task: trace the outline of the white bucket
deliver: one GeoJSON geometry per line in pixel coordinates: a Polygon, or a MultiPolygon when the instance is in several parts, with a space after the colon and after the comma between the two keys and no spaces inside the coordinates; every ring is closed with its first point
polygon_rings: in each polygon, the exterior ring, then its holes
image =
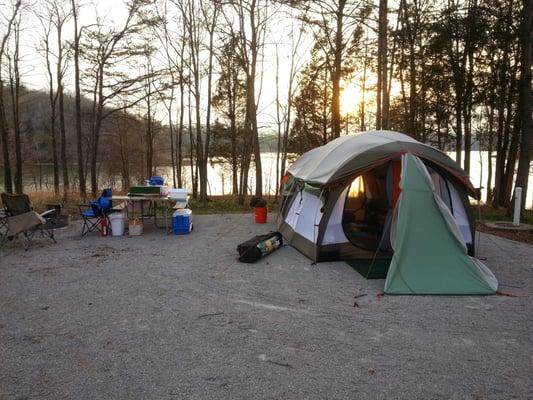
{"type": "Polygon", "coordinates": [[[125,221],[126,217],[124,213],[111,213],[109,216],[110,221],[111,225],[112,236],[120,236],[124,235],[125,221]]]}

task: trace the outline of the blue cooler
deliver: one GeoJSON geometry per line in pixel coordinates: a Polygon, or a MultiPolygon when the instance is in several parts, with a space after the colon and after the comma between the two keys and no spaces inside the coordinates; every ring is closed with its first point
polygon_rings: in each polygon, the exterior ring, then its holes
{"type": "Polygon", "coordinates": [[[192,211],[189,209],[181,209],[174,212],[172,218],[172,227],[174,234],[178,235],[189,234],[192,229],[192,211]]]}

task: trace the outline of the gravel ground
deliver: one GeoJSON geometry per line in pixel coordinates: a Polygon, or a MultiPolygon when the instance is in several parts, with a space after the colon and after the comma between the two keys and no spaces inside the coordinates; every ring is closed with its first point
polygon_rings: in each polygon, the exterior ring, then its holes
{"type": "Polygon", "coordinates": [[[58,245],[40,239],[29,252],[13,242],[0,252],[0,399],[398,399],[533,399],[533,300],[533,246],[483,234],[479,253],[500,281],[500,290],[517,296],[377,296],[383,288],[383,280],[366,280],[343,262],[315,264],[288,246],[254,264],[240,264],[236,259],[236,245],[256,234],[274,229],[274,225],[254,225],[251,215],[196,216],[194,232],[187,236],[167,236],[161,231],[150,230],[140,237],[102,238],[96,235],[81,239],[79,222],[58,233],[58,245]],[[365,294],[357,300],[359,307],[354,307],[354,294],[365,294]]]}

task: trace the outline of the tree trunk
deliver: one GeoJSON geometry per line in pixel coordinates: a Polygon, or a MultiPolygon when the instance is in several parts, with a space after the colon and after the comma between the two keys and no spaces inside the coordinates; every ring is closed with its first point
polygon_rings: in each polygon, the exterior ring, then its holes
{"type": "MultiPolygon", "coordinates": [[[[378,21],[378,40],[377,63],[377,73],[376,106],[377,104],[376,113],[376,129],[380,130],[384,128],[383,122],[385,118],[384,111],[384,100],[389,96],[384,96],[384,94],[387,90],[387,15],[387,0],[379,0],[378,21]]],[[[388,114],[388,104],[386,107],[386,113],[388,114]]]]}
{"type": "Polygon", "coordinates": [[[501,195],[500,199],[505,207],[508,207],[511,201],[512,188],[519,148],[521,128],[520,123],[520,114],[517,110],[513,119],[514,119],[513,126],[505,171],[502,178],[503,180],[500,191],[501,195]]]}
{"type": "Polygon", "coordinates": [[[363,69],[362,84],[361,95],[362,97],[360,105],[360,131],[362,132],[366,131],[365,115],[366,109],[365,111],[366,88],[366,83],[368,63],[368,33],[365,40],[365,46],[363,64],[363,69]]]}
{"type": "Polygon", "coordinates": [[[146,168],[145,175],[148,180],[153,174],[153,131],[152,108],[152,82],[151,78],[152,70],[149,59],[147,60],[146,73],[147,71],[146,86],[146,106],[147,108],[145,121],[146,149],[146,168]]]}
{"type": "Polygon", "coordinates": [[[170,141],[170,148],[171,162],[172,174],[173,188],[176,188],[177,183],[176,176],[175,143],[175,139],[174,126],[172,116],[172,107],[174,96],[174,87],[175,85],[174,78],[172,78],[171,86],[172,85],[170,97],[169,101],[168,114],[169,131],[170,141]]]}
{"type": "Polygon", "coordinates": [[[153,126],[152,122],[150,100],[148,103],[148,109],[146,118],[145,123],[146,147],[146,168],[145,173],[146,179],[149,179],[153,174],[153,126]]]}
{"type": "Polygon", "coordinates": [[[70,187],[69,180],[69,175],[66,148],[66,130],[65,123],[64,100],[64,91],[62,82],[63,78],[63,54],[62,31],[62,25],[58,24],[57,27],[57,44],[58,48],[57,71],[57,79],[58,107],[60,131],[61,142],[60,147],[60,153],[62,170],[63,184],[63,198],[66,202],[68,196],[68,192],[70,187]]]}
{"type": "Polygon", "coordinates": [[[201,200],[205,203],[207,200],[208,170],[208,166],[209,150],[211,134],[211,119],[212,85],[213,59],[214,51],[214,37],[217,20],[218,19],[219,7],[217,3],[213,1],[213,11],[212,18],[208,27],[209,37],[209,46],[208,50],[209,54],[208,59],[207,82],[207,98],[206,121],[206,128],[205,143],[201,168],[204,179],[201,183],[201,189],[200,194],[201,200]]]}
{"type": "Polygon", "coordinates": [[[257,123],[256,115],[253,115],[254,119],[253,120],[253,129],[254,135],[253,139],[254,143],[253,150],[254,148],[254,160],[256,172],[256,181],[255,196],[261,197],[263,194],[262,168],[261,155],[259,137],[257,123]]]}
{"type": "MultiPolygon", "coordinates": [[[[3,159],[4,165],[4,188],[7,193],[12,193],[13,187],[9,148],[9,133],[5,111],[4,96],[4,89],[2,75],[2,69],[0,68],[0,133],[2,138],[3,159]]],[[[11,33],[12,26],[16,18],[22,2],[19,0],[15,5],[10,19],[8,20],[6,32],[3,37],[0,46],[0,67],[3,66],[2,65],[5,48],[11,33]]]]}
{"type": "Polygon", "coordinates": [[[230,128],[231,132],[231,153],[232,175],[232,194],[237,196],[239,192],[238,177],[237,142],[237,135],[235,122],[235,118],[232,118],[230,122],[231,124],[230,128]]]}
{"type": "Polygon", "coordinates": [[[203,166],[205,157],[201,123],[201,114],[200,71],[199,59],[200,53],[198,39],[196,33],[191,31],[191,35],[195,35],[196,39],[191,39],[190,45],[191,57],[191,70],[193,76],[195,108],[196,155],[195,174],[196,181],[194,184],[197,192],[198,183],[197,182],[199,176],[200,200],[204,202],[206,201],[207,176],[203,166]]]}
{"type": "Polygon", "coordinates": [[[461,91],[456,91],[455,117],[456,119],[456,161],[459,166],[462,162],[462,144],[463,140],[462,121],[462,98],[463,96],[461,91]]]}
{"type": "Polygon", "coordinates": [[[411,42],[409,48],[410,48],[409,61],[409,122],[408,133],[416,139],[419,140],[419,135],[416,128],[417,100],[417,95],[416,91],[417,83],[417,78],[416,63],[414,49],[414,39],[410,38],[411,42]]]}
{"type": "MultiPolygon", "coordinates": [[[[322,95],[323,99],[322,106],[322,113],[321,117],[322,127],[322,143],[323,145],[327,144],[329,140],[328,135],[328,103],[327,101],[329,93],[328,92],[329,87],[327,77],[328,79],[328,70],[324,68],[324,77],[322,95]]],[[[331,139],[334,139],[333,133],[331,139]]]]}
{"type": "MultiPolygon", "coordinates": [[[[183,188],[183,160],[182,147],[183,139],[184,117],[185,112],[184,101],[185,90],[184,75],[184,63],[185,57],[182,56],[180,63],[180,82],[179,86],[180,94],[180,104],[179,121],[177,143],[177,173],[178,187],[183,188]]],[[[183,55],[185,48],[185,41],[183,40],[181,49],[183,55]]]]}
{"type": "Polygon", "coordinates": [[[331,108],[332,114],[332,135],[334,139],[340,136],[341,128],[340,101],[340,82],[342,74],[343,35],[344,8],[346,4],[346,0],[338,0],[338,7],[336,11],[336,21],[335,42],[332,78],[332,104],[331,108]]]}
{"type": "Polygon", "coordinates": [[[81,103],[80,72],[79,60],[80,52],[79,46],[81,33],[78,27],[78,9],[75,0],[71,0],[72,10],[74,25],[73,57],[74,59],[74,74],[75,96],[75,120],[76,138],[77,160],[79,187],[79,193],[82,200],[86,200],[86,184],[84,167],[83,152],[82,124],[81,103]]]}
{"type": "Polygon", "coordinates": [[[496,183],[497,189],[495,196],[498,206],[505,205],[507,196],[506,179],[505,173],[510,167],[509,162],[512,161],[514,171],[516,160],[516,153],[511,157],[510,150],[510,141],[512,141],[511,137],[516,128],[516,134],[520,136],[520,127],[516,127],[512,129],[513,119],[513,115],[515,115],[516,122],[518,123],[518,111],[513,114],[513,103],[516,99],[515,93],[516,91],[517,79],[512,78],[506,102],[505,108],[507,112],[504,119],[502,116],[503,126],[499,131],[501,135],[498,151],[501,155],[497,167],[498,182],[496,183]],[[509,159],[513,156],[513,160],[509,159]]]}
{"type": "MultiPolygon", "coordinates": [[[[128,127],[122,127],[120,124],[120,115],[117,122],[118,126],[118,131],[120,150],[122,175],[123,189],[128,189],[131,185],[129,162],[128,130],[128,127]]],[[[124,110],[123,115],[124,121],[127,121],[128,117],[126,110],[124,110]]]]}
{"type": "Polygon", "coordinates": [[[103,77],[103,73],[104,65],[99,65],[99,72],[96,85],[97,95],[97,100],[95,106],[95,110],[93,109],[93,122],[91,140],[91,186],[92,196],[95,197],[98,191],[98,177],[97,164],[99,148],[99,142],[103,111],[104,103],[103,105],[104,97],[103,88],[104,84],[103,77]]]}
{"type": "MultiPolygon", "coordinates": [[[[194,150],[195,146],[194,143],[194,139],[192,127],[192,113],[191,94],[191,90],[189,86],[188,97],[188,127],[189,133],[190,161],[191,183],[192,190],[194,199],[197,199],[198,195],[196,181],[194,162],[194,150]]],[[[190,81],[190,73],[189,75],[189,83],[190,81]]]]}
{"type": "Polygon", "coordinates": [[[21,130],[20,121],[20,114],[19,110],[20,106],[20,84],[19,61],[20,25],[20,19],[14,23],[15,47],[12,66],[10,61],[10,87],[12,107],[12,115],[15,144],[15,171],[14,180],[16,193],[23,193],[22,168],[21,130]]]}
{"type": "Polygon", "coordinates": [[[277,136],[276,159],[276,172],[275,170],[276,178],[275,198],[277,202],[277,199],[279,194],[280,180],[280,166],[281,150],[282,132],[281,107],[279,93],[279,56],[278,47],[276,44],[276,68],[275,81],[276,95],[275,99],[276,105],[276,114],[277,136]]]}
{"type": "MultiPolygon", "coordinates": [[[[505,43],[502,56],[502,64],[499,73],[498,81],[499,89],[498,97],[499,101],[497,109],[498,113],[498,120],[496,142],[495,184],[494,186],[492,204],[495,208],[500,206],[503,200],[501,196],[504,172],[505,172],[505,159],[507,152],[507,144],[504,144],[504,132],[506,123],[505,110],[507,109],[508,119],[512,109],[512,101],[514,97],[514,87],[516,83],[514,76],[510,78],[509,68],[510,60],[510,40],[508,39],[505,43]]],[[[509,35],[512,22],[512,7],[513,1],[510,1],[506,18],[506,35],[509,35]]]]}
{"type": "Polygon", "coordinates": [[[59,195],[59,172],[57,148],[56,118],[57,91],[54,95],[54,86],[53,75],[50,60],[49,38],[48,36],[49,32],[47,32],[44,42],[45,42],[45,54],[47,69],[49,84],[49,93],[50,115],[50,134],[52,141],[53,176],[54,184],[54,191],[55,195],[59,195]]]}
{"type": "Polygon", "coordinates": [[[520,116],[521,138],[519,159],[515,185],[515,187],[522,187],[522,211],[525,207],[525,201],[527,193],[530,170],[531,156],[533,149],[533,128],[531,90],[531,59],[533,43],[533,0],[522,0],[523,8],[520,29],[520,43],[521,47],[520,66],[520,79],[519,90],[518,111],[520,116]]]}
{"type": "Polygon", "coordinates": [[[4,190],[8,193],[12,193],[13,189],[12,175],[11,168],[9,148],[9,132],[8,128],[5,114],[4,93],[4,87],[0,72],[0,130],[2,141],[3,160],[4,172],[4,190]]]}
{"type": "Polygon", "coordinates": [[[473,103],[473,89],[474,83],[473,79],[474,67],[474,54],[475,48],[473,35],[474,19],[476,17],[477,9],[477,0],[473,0],[469,5],[467,18],[468,28],[467,36],[465,40],[466,61],[468,64],[468,68],[466,71],[466,79],[463,107],[464,135],[464,148],[465,152],[464,163],[464,169],[468,176],[470,174],[471,142],[472,137],[471,130],[471,119],[473,103]]]}
{"type": "Polygon", "coordinates": [[[493,174],[492,159],[494,132],[493,133],[494,125],[494,107],[491,106],[489,116],[489,133],[487,149],[487,167],[488,171],[486,185],[486,198],[485,203],[490,204],[492,197],[492,178],[493,174]]]}

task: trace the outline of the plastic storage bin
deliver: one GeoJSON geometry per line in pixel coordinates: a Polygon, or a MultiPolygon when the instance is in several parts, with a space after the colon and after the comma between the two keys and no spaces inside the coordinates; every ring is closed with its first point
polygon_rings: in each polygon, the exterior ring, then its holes
{"type": "Polygon", "coordinates": [[[177,188],[175,189],[169,189],[169,197],[174,200],[187,200],[188,194],[188,190],[186,189],[181,188],[177,188]]]}
{"type": "Polygon", "coordinates": [[[192,211],[189,209],[182,209],[174,212],[172,218],[172,227],[174,234],[179,235],[189,234],[192,229],[192,211]]]}

